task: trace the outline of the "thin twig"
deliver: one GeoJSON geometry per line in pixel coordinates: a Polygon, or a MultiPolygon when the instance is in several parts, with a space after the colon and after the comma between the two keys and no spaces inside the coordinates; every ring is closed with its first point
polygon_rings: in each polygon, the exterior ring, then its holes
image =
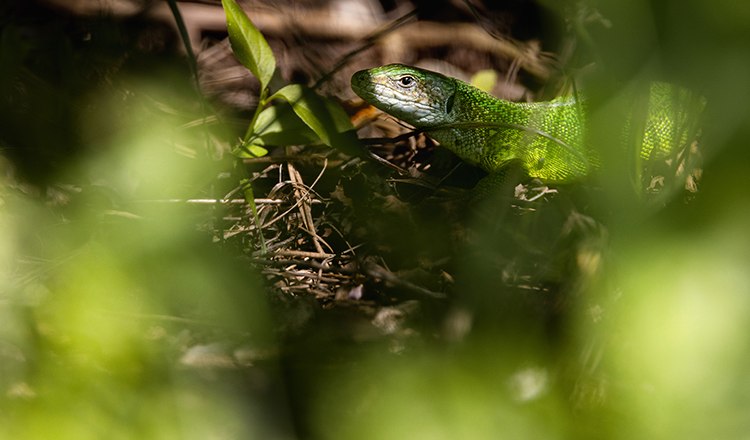
{"type": "Polygon", "coordinates": [[[336,254],[327,253],[323,252],[314,252],[295,250],[278,250],[272,255],[289,256],[295,257],[308,258],[327,259],[332,258],[336,256],[336,254]]]}
{"type": "Polygon", "coordinates": [[[420,294],[434,298],[442,299],[446,298],[446,294],[439,292],[435,292],[402,279],[398,277],[392,272],[379,265],[372,263],[363,265],[363,269],[365,273],[374,278],[383,280],[396,286],[401,287],[414,292],[420,294]]]}
{"type": "MultiPolygon", "coordinates": [[[[288,163],[287,166],[291,181],[294,185],[294,194],[296,199],[299,200],[298,206],[304,227],[310,236],[312,237],[313,243],[318,253],[324,253],[323,249],[320,243],[320,239],[316,232],[309,203],[307,203],[309,192],[304,193],[299,189],[300,187],[305,188],[304,183],[301,176],[292,163],[288,163]]],[[[326,169],[324,167],[321,173],[326,169]]]]}
{"type": "Polygon", "coordinates": [[[414,17],[416,17],[417,10],[415,9],[389,23],[384,27],[376,31],[363,39],[364,41],[362,45],[346,54],[324,75],[316,81],[312,88],[317,89],[330,79],[333,75],[344,67],[349,61],[360,53],[372,47],[378,39],[392,32],[399,27],[406,23],[414,17]]]}
{"type": "MultiPolygon", "coordinates": [[[[137,200],[134,202],[143,203],[179,203],[199,205],[203,205],[207,204],[211,205],[215,204],[230,205],[240,205],[247,204],[246,199],[153,199],[149,200],[137,200]]],[[[254,201],[256,204],[271,205],[281,205],[291,203],[287,200],[267,198],[255,198],[254,201]]],[[[320,204],[324,202],[317,199],[310,199],[308,203],[315,204],[320,204]]]]}

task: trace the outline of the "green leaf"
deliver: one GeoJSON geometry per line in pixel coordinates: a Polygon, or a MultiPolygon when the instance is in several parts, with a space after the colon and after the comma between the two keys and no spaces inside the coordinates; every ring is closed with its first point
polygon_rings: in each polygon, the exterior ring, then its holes
{"type": "Polygon", "coordinates": [[[304,123],[294,112],[291,106],[285,103],[279,103],[277,105],[264,109],[259,115],[252,130],[252,135],[249,140],[251,144],[262,145],[294,145],[305,144],[315,142],[319,139],[315,132],[304,123]]]}
{"type": "Polygon", "coordinates": [[[262,157],[268,154],[268,150],[264,148],[258,144],[250,144],[246,145],[242,145],[234,149],[232,152],[236,157],[243,158],[253,158],[262,157]]]}
{"type": "Polygon", "coordinates": [[[274,74],[276,63],[273,53],[264,37],[234,0],[222,0],[227,19],[227,27],[232,49],[237,59],[254,74],[261,84],[261,89],[265,89],[274,74]]]}
{"type": "Polygon", "coordinates": [[[291,84],[278,91],[268,99],[281,99],[289,103],[296,114],[317,136],[323,143],[341,150],[350,155],[358,155],[362,153],[358,139],[348,116],[338,103],[317,94],[312,90],[297,84],[291,84]]]}

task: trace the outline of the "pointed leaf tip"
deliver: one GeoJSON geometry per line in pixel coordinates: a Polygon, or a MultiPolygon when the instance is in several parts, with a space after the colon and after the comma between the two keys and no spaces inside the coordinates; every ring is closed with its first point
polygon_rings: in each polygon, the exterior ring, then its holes
{"type": "Polygon", "coordinates": [[[227,19],[227,28],[232,49],[238,60],[253,73],[260,82],[262,90],[267,87],[275,71],[276,63],[275,58],[267,42],[261,33],[255,26],[235,0],[221,0],[227,19]]]}

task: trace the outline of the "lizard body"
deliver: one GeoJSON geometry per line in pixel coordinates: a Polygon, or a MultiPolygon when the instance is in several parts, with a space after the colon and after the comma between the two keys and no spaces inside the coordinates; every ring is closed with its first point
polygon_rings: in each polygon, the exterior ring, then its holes
{"type": "MultiPolygon", "coordinates": [[[[587,175],[599,165],[598,153],[586,141],[586,111],[584,103],[572,97],[560,97],[547,102],[517,103],[497,98],[462,81],[435,72],[399,64],[391,64],[357,72],[352,76],[352,89],[362,98],[373,106],[426,132],[431,137],[469,163],[478,166],[491,173],[497,172],[513,161],[519,162],[529,176],[555,182],[568,182],[587,175]]],[[[679,110],[679,102],[690,100],[690,92],[665,83],[653,83],[650,89],[647,112],[640,142],[639,157],[644,160],[669,154],[679,145],[685,145],[691,141],[689,131],[685,129],[691,121],[688,112],[679,110]]],[[[625,125],[633,125],[629,119],[625,125]]]]}

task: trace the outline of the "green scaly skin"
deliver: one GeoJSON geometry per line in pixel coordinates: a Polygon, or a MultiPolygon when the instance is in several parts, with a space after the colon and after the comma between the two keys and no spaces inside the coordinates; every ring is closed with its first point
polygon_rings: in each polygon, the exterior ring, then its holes
{"type": "MultiPolygon", "coordinates": [[[[355,93],[372,105],[426,132],[431,137],[469,163],[476,165],[491,173],[496,173],[513,161],[519,162],[529,176],[552,182],[568,182],[587,175],[599,165],[598,155],[585,142],[585,110],[583,105],[572,97],[561,97],[548,102],[526,103],[514,103],[494,97],[462,81],[435,72],[399,64],[392,64],[354,73],[351,83],[355,93]]],[[[663,157],[673,151],[676,145],[686,145],[690,135],[683,127],[687,126],[687,112],[674,112],[676,101],[689,99],[689,92],[663,83],[655,83],[651,86],[639,157],[647,161],[657,155],[663,157]]],[[[627,120],[627,125],[635,125],[627,120]]]]}

